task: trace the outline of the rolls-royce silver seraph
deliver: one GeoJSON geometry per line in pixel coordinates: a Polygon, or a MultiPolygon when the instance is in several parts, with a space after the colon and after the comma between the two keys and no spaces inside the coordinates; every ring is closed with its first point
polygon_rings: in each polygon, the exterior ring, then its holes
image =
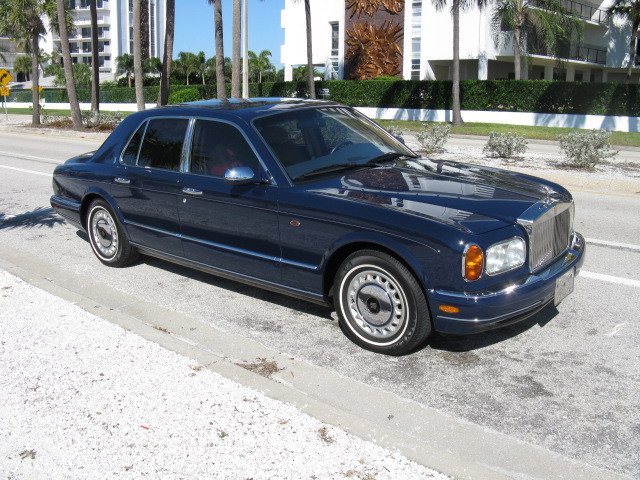
{"type": "Polygon", "coordinates": [[[574,279],[584,261],[585,241],[573,228],[574,204],[569,191],[554,183],[524,174],[419,156],[392,135],[350,107],[332,102],[291,99],[255,99],[231,102],[203,101],[143,111],[127,117],[96,152],[71,159],[54,170],[52,206],[65,219],[87,232],[92,250],[103,264],[118,267],[133,262],[139,254],[158,257],[246,283],[334,307],[343,331],[358,345],[376,352],[396,355],[411,352],[423,344],[432,331],[456,334],[474,333],[524,320],[552,302],[557,304],[573,291],[574,279]]]}

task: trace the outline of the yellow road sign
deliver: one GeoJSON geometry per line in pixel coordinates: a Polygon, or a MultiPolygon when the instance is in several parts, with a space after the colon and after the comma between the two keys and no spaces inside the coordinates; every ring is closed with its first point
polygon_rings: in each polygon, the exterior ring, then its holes
{"type": "Polygon", "coordinates": [[[0,85],[2,86],[6,86],[12,79],[13,81],[13,77],[6,69],[2,68],[4,69],[0,69],[0,85]]]}
{"type": "Polygon", "coordinates": [[[0,96],[9,96],[10,92],[10,89],[7,87],[0,87],[0,96]]]}

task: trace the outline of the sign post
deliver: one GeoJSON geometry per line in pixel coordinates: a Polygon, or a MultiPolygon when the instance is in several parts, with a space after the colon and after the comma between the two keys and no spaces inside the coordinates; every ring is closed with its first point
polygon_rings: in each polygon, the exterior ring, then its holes
{"type": "Polygon", "coordinates": [[[0,94],[3,98],[3,102],[5,111],[5,118],[8,119],[7,106],[7,98],[10,93],[10,89],[6,86],[9,82],[13,80],[13,76],[5,69],[3,67],[0,71],[0,94]]]}

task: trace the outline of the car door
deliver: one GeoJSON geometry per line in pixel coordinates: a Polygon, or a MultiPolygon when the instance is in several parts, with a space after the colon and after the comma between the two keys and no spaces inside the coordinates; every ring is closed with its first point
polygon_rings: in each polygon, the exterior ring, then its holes
{"type": "Polygon", "coordinates": [[[123,153],[119,164],[114,171],[113,185],[111,191],[113,197],[121,211],[129,237],[132,243],[166,253],[182,256],[182,244],[180,238],[180,225],[178,215],[178,197],[182,192],[181,178],[183,174],[180,172],[185,138],[189,123],[189,118],[162,117],[149,119],[141,125],[132,137],[123,153]]]}
{"type": "Polygon", "coordinates": [[[249,166],[260,178],[265,172],[256,153],[241,130],[233,124],[220,120],[196,119],[193,128],[187,170],[179,203],[179,212],[185,257],[195,262],[238,274],[276,283],[281,282],[278,218],[276,195],[277,186],[266,183],[255,183],[247,185],[230,185],[224,182],[224,171],[235,166],[249,166]]]}

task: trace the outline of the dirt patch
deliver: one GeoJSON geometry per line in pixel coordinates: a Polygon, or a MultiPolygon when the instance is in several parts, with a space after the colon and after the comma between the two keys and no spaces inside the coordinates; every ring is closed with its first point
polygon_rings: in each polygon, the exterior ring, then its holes
{"type": "Polygon", "coordinates": [[[284,370],[284,368],[280,368],[275,361],[269,361],[265,358],[256,358],[256,362],[252,363],[236,363],[236,365],[258,374],[264,377],[269,378],[274,374],[280,371],[284,370]]]}

